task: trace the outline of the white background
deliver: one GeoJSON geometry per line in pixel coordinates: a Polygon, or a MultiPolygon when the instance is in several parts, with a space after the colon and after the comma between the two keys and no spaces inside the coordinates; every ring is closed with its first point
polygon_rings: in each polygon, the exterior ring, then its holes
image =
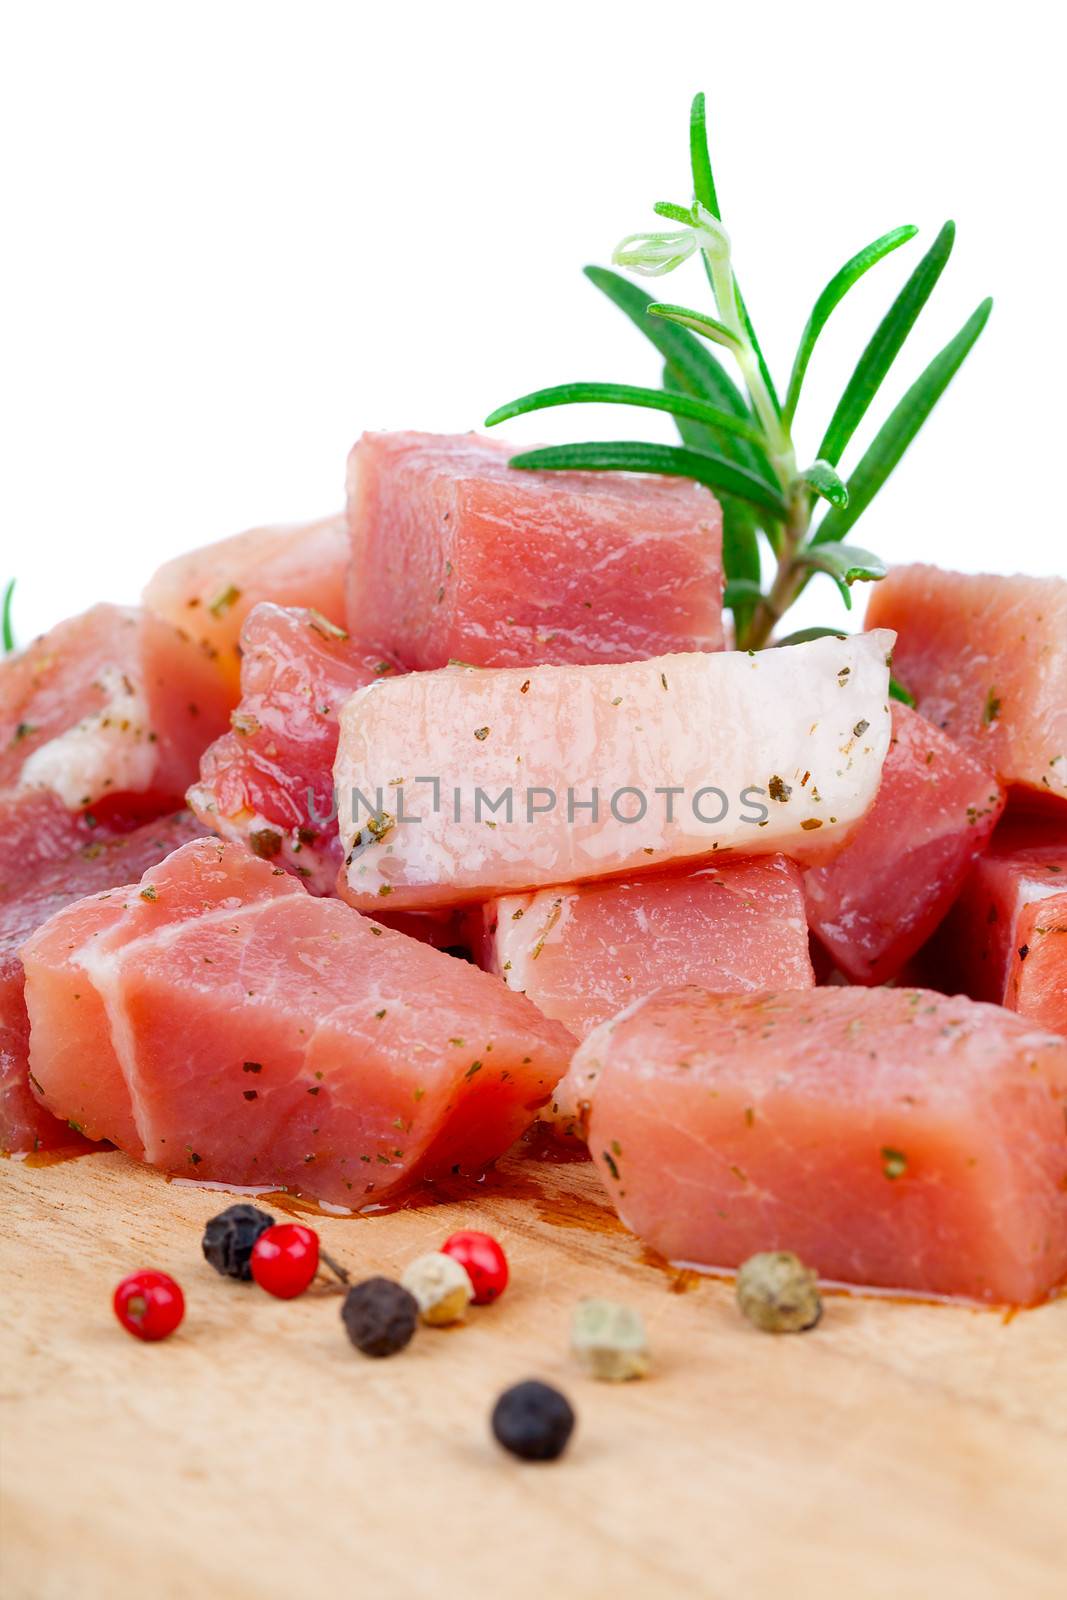
{"type": "MultiPolygon", "coordinates": [[[[708,91],[718,188],[745,292],[781,386],[812,298],[848,254],[892,225],[915,221],[923,236],[874,270],[835,316],[812,365],[797,434],[810,452],[867,335],[945,216],[959,223],[957,250],[860,440],[987,292],[998,301],[983,340],[855,538],[891,560],[926,558],[966,569],[1064,571],[1064,517],[1057,495],[1062,405],[1062,61],[1047,5],[809,4],[446,4],[106,3],[38,3],[9,8],[0,51],[4,340],[0,410],[0,577],[18,575],[16,621],[22,637],[99,598],[132,599],[161,558],[254,523],[316,515],[341,503],[345,452],[362,427],[464,430],[512,395],[572,377],[657,382],[655,353],[579,274],[584,261],[606,262],[620,235],[655,223],[648,208],[658,197],[688,201],[686,109],[696,87],[708,91]]],[[[669,421],[648,413],[583,408],[522,419],[513,438],[673,437],[669,421]]],[[[841,619],[835,592],[826,579],[809,589],[803,621],[841,619]]],[[[700,296],[703,278],[694,262],[663,284],[672,300],[700,296]]]]}

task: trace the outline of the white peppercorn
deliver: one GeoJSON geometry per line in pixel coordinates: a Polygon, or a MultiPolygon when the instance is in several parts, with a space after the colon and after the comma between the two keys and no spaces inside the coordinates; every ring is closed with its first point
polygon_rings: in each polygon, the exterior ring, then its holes
{"type": "Polygon", "coordinates": [[[437,1251],[424,1254],[411,1262],[401,1276],[402,1285],[417,1301],[422,1320],[429,1325],[440,1326],[451,1324],[462,1319],[473,1297],[473,1285],[465,1268],[450,1255],[437,1251]]]}

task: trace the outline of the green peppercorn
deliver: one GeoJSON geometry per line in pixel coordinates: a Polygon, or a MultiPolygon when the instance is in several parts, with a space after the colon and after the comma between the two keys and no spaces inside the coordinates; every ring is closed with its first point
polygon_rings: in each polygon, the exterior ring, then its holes
{"type": "Polygon", "coordinates": [[[640,1313],[625,1305],[593,1298],[579,1302],[572,1318],[571,1345],[573,1354],[590,1375],[603,1381],[620,1382],[644,1377],[649,1369],[649,1355],[644,1325],[640,1313]]]}
{"type": "Polygon", "coordinates": [[[749,1258],[738,1270],[736,1286],[737,1303],[748,1320],[761,1330],[774,1333],[800,1332],[814,1327],[821,1319],[822,1309],[816,1274],[790,1251],[761,1252],[749,1258]]]}

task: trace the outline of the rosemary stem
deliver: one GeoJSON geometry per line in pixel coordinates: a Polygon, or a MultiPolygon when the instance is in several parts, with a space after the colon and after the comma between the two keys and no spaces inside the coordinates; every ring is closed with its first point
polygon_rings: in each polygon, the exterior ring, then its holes
{"type": "Polygon", "coordinates": [[[704,256],[720,319],[738,341],[734,354],[768,445],[772,465],[789,501],[789,517],[785,523],[777,556],[777,570],[768,593],[762,598],[737,644],[744,650],[762,650],[795,595],[798,573],[795,557],[806,538],[811,517],[811,499],[805,485],[797,481],[797,458],[788,424],[779,415],[763,378],[759,359],[737,307],[737,289],[728,251],[704,250],[704,256]]]}
{"type": "Polygon", "coordinates": [[[783,531],[782,545],[777,557],[777,570],[769,591],[760,601],[742,638],[737,641],[740,649],[760,649],[766,646],[775,627],[798,594],[803,582],[802,570],[796,562],[796,555],[806,540],[811,518],[811,503],[804,484],[794,483],[790,504],[790,515],[783,531]]]}
{"type": "Polygon", "coordinates": [[[735,355],[754,408],[768,444],[771,463],[788,498],[790,510],[777,553],[777,571],[768,594],[758,603],[738,647],[755,650],[764,647],[795,595],[799,574],[794,557],[807,537],[811,515],[811,500],[806,486],[797,481],[795,452],[788,423],[779,415],[768,391],[756,352],[738,310],[736,286],[728,249],[703,249],[713,293],[722,321],[736,339],[735,355]]]}
{"type": "Polygon", "coordinates": [[[771,462],[784,490],[791,490],[796,468],[794,451],[790,435],[771,398],[764,380],[757,355],[738,311],[736,286],[728,249],[716,250],[705,247],[703,251],[714,296],[722,323],[736,339],[735,355],[759,421],[770,446],[771,462]]]}

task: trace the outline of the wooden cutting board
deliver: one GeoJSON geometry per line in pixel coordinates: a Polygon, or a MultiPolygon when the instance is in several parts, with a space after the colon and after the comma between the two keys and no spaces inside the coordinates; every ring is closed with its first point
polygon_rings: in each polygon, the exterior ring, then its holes
{"type": "Polygon", "coordinates": [[[760,1335],[736,1314],[730,1285],[657,1267],[608,1210],[591,1167],[514,1158],[473,1197],[362,1219],[316,1219],[326,1248],[359,1274],[394,1273],[458,1225],[483,1225],[498,1234],[510,1256],[514,1281],[505,1298],[453,1331],[422,1330],[404,1354],[384,1362],[361,1358],[342,1335],[338,1295],[323,1291],[286,1304],[217,1277],[200,1256],[201,1226],[226,1197],[167,1181],[113,1153],[42,1168],[2,1162],[3,1595],[14,1600],[313,1600],[369,1593],[393,1600],[552,1597],[839,1597],[845,1600],[1063,1600],[1067,1592],[1067,1299],[1009,1319],[996,1312],[833,1295],[820,1328],[794,1338],[760,1335]],[[625,1298],[645,1314],[655,1357],[654,1376],[623,1387],[596,1384],[575,1369],[566,1346],[573,1303],[589,1293],[625,1298]],[[534,1374],[565,1388],[580,1417],[569,1454],[555,1465],[525,1465],[503,1455],[488,1436],[487,1414],[500,1388],[534,1374]],[[188,1316],[176,1337],[155,1347],[134,1342],[114,1322],[108,1299],[119,1276],[147,1264],[168,1270],[184,1284],[188,1316]]]}

